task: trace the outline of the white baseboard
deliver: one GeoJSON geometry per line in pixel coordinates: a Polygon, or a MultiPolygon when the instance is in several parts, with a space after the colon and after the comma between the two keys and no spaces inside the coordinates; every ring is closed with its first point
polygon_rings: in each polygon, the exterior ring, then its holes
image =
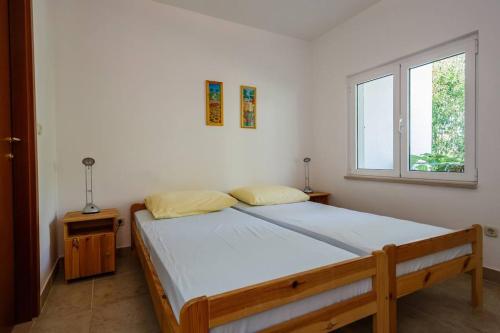
{"type": "Polygon", "coordinates": [[[41,289],[40,290],[40,308],[42,308],[45,303],[54,279],[55,278],[55,274],[58,267],[60,261],[63,257],[59,256],[55,261],[48,276],[41,289]]]}

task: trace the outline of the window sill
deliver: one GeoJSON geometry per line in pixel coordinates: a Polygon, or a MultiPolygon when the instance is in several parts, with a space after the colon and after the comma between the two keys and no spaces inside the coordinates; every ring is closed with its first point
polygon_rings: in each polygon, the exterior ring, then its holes
{"type": "Polygon", "coordinates": [[[397,183],[410,184],[423,185],[434,186],[451,187],[460,188],[477,189],[478,185],[478,181],[462,181],[440,180],[421,179],[411,178],[390,177],[380,176],[351,175],[353,174],[344,176],[344,179],[353,180],[377,181],[382,182],[397,183]]]}

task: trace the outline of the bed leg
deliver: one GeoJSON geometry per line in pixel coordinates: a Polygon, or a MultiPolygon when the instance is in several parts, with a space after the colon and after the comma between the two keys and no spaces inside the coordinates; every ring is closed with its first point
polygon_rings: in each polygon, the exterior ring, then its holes
{"type": "Polygon", "coordinates": [[[396,253],[397,247],[393,244],[389,245],[386,245],[383,249],[387,256],[388,272],[388,278],[389,300],[389,333],[397,333],[397,289],[396,266],[396,253]]]}
{"type": "Polygon", "coordinates": [[[180,321],[181,333],[209,333],[209,322],[208,303],[208,299],[205,295],[191,300],[184,305],[181,310],[180,317],[180,321]]]}
{"type": "Polygon", "coordinates": [[[392,333],[396,333],[397,331],[397,299],[390,298],[389,303],[389,332],[392,333]]]}
{"type": "Polygon", "coordinates": [[[136,234],[135,234],[136,232],[133,219],[132,221],[131,219],[131,251],[134,251],[135,249],[136,234]]]}
{"type": "Polygon", "coordinates": [[[476,265],[475,269],[471,273],[471,303],[474,308],[482,309],[483,300],[483,240],[482,227],[479,225],[472,225],[476,232],[476,241],[472,243],[472,250],[474,255],[476,259],[476,265]]]}
{"type": "Polygon", "coordinates": [[[387,333],[389,330],[389,292],[388,269],[388,265],[386,253],[383,251],[376,251],[372,253],[376,259],[376,275],[373,280],[373,289],[376,290],[377,298],[377,313],[373,317],[373,322],[372,333],[387,333]]]}
{"type": "Polygon", "coordinates": [[[479,267],[472,271],[472,289],[471,302],[473,307],[478,309],[482,308],[483,298],[483,285],[482,287],[483,282],[483,278],[482,269],[479,267]]]}

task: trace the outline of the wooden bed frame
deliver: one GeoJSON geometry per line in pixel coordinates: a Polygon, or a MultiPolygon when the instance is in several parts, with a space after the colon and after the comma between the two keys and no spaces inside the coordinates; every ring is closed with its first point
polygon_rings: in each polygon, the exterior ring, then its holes
{"type": "Polygon", "coordinates": [[[275,325],[264,330],[267,333],[290,332],[329,332],[365,317],[373,315],[373,331],[379,333],[389,332],[389,294],[387,257],[385,251],[375,251],[372,255],[322,267],[213,296],[203,296],[191,300],[182,307],[180,314],[180,322],[177,321],[168,299],[158,277],[142,238],[136,227],[134,213],[145,208],[143,203],[131,205],[131,217],[132,246],[136,251],[144,271],[158,321],[162,332],[175,333],[207,333],[211,328],[261,312],[367,278],[372,278],[372,291],[275,325]]]}
{"type": "Polygon", "coordinates": [[[483,297],[483,266],[482,268],[483,255],[482,227],[478,225],[473,225],[472,227],[440,236],[426,239],[398,246],[394,245],[388,245],[383,248],[387,255],[389,268],[390,320],[390,332],[393,333],[397,332],[397,299],[419,290],[433,285],[466,272],[470,273],[472,277],[471,282],[471,302],[472,306],[478,308],[482,307],[483,297]],[[421,270],[397,277],[396,274],[396,268],[397,264],[410,260],[460,246],[465,244],[471,244],[472,248],[472,254],[459,257],[421,270]]]}

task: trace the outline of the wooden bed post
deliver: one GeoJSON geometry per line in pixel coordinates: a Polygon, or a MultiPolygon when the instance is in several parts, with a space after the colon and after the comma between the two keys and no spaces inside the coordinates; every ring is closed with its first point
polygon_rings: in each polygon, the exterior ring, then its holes
{"type": "Polygon", "coordinates": [[[389,315],[389,291],[388,268],[388,263],[386,253],[383,251],[375,251],[372,253],[375,257],[376,261],[376,274],[373,279],[373,290],[376,290],[377,298],[377,311],[373,318],[373,333],[385,333],[389,331],[390,320],[389,315]]]}
{"type": "Polygon", "coordinates": [[[476,224],[472,226],[474,227],[476,234],[476,240],[472,244],[472,251],[476,261],[475,269],[471,273],[471,303],[473,307],[477,308],[481,308],[483,303],[483,236],[482,229],[481,225],[476,224]]]}
{"type": "Polygon", "coordinates": [[[135,220],[133,207],[132,205],[130,216],[130,221],[131,239],[131,251],[134,251],[136,245],[135,244],[135,239],[134,235],[135,229],[135,220]]]}
{"type": "Polygon", "coordinates": [[[209,333],[209,321],[208,302],[208,298],[205,296],[193,299],[184,305],[181,310],[180,317],[180,321],[181,333],[209,333]]]}
{"type": "Polygon", "coordinates": [[[396,245],[392,244],[390,245],[386,245],[383,249],[387,256],[388,270],[388,275],[389,301],[389,333],[397,333],[397,290],[396,267],[396,245]]]}
{"type": "MultiPolygon", "coordinates": [[[[135,217],[134,215],[136,211],[145,209],[145,204],[143,203],[135,203],[131,205],[130,212],[130,219],[131,231],[134,230],[135,226],[135,217]]],[[[131,248],[132,252],[134,250],[136,246],[134,237],[131,237],[131,248]]]]}

